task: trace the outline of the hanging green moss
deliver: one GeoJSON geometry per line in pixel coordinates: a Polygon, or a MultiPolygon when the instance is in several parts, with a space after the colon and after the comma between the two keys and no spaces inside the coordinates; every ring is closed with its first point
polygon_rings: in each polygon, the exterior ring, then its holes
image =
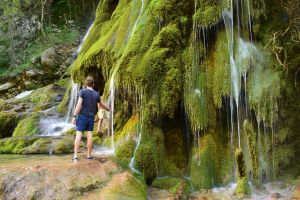
{"type": "Polygon", "coordinates": [[[250,191],[248,183],[247,172],[245,163],[243,154],[241,149],[236,149],[235,153],[235,157],[236,159],[238,176],[237,185],[235,189],[236,194],[238,197],[239,198],[243,198],[249,195],[250,193],[250,191]]]}
{"type": "Polygon", "coordinates": [[[196,8],[197,10],[193,16],[193,19],[197,26],[204,27],[210,27],[216,25],[222,18],[222,11],[226,8],[227,8],[229,4],[228,4],[227,0],[216,1],[216,0],[209,1],[205,0],[197,0],[196,3],[196,8]]]}
{"type": "Polygon", "coordinates": [[[262,120],[267,124],[270,125],[278,119],[278,110],[277,99],[281,96],[280,92],[281,86],[280,73],[271,68],[272,66],[272,60],[266,63],[265,61],[263,62],[260,60],[254,64],[254,69],[251,75],[249,82],[250,82],[249,87],[249,102],[251,107],[256,111],[257,117],[262,120]]]}
{"type": "Polygon", "coordinates": [[[222,106],[222,97],[227,96],[229,96],[231,91],[231,79],[230,64],[228,48],[227,36],[225,31],[223,31],[218,34],[217,40],[215,45],[215,49],[213,53],[213,72],[212,77],[213,79],[212,84],[213,88],[212,88],[214,104],[219,108],[222,106]]]}
{"type": "Polygon", "coordinates": [[[247,137],[248,146],[250,153],[250,155],[252,163],[252,171],[253,177],[257,179],[259,175],[259,163],[258,152],[256,142],[256,134],[253,129],[252,125],[247,121],[249,120],[245,120],[243,124],[244,132],[246,133],[247,137]]]}
{"type": "Polygon", "coordinates": [[[179,59],[168,59],[166,62],[166,67],[170,69],[169,70],[166,74],[165,78],[164,78],[162,86],[160,90],[161,92],[160,98],[161,112],[164,113],[168,114],[170,117],[174,117],[174,114],[176,110],[180,99],[181,99],[182,87],[182,72],[180,68],[178,66],[182,65],[179,59]]]}

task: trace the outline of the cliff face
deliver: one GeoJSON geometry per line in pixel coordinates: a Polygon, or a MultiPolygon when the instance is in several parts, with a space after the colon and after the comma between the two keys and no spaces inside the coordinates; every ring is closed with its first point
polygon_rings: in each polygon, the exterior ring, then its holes
{"type": "Polygon", "coordinates": [[[100,80],[97,87],[107,98],[112,91],[112,85],[116,90],[115,100],[116,120],[116,140],[126,139],[123,127],[132,116],[138,115],[138,132],[140,139],[134,154],[135,167],[144,174],[146,182],[151,182],[156,176],[170,174],[189,174],[196,185],[201,188],[225,183],[232,179],[235,167],[234,160],[234,150],[238,147],[242,148],[249,177],[260,181],[271,180],[281,175],[287,170],[293,175],[299,175],[299,159],[299,138],[297,137],[299,116],[299,93],[298,89],[300,57],[297,53],[299,49],[299,2],[291,0],[284,3],[280,1],[254,0],[232,2],[224,0],[214,1],[200,0],[192,1],[166,0],[105,0],[98,4],[95,20],[78,56],[72,67],[72,76],[75,81],[81,83],[88,74],[100,80]],[[254,128],[251,134],[247,133],[249,122],[254,128]],[[251,161],[259,159],[259,166],[251,161]],[[253,178],[253,170],[256,174],[253,178]]]}

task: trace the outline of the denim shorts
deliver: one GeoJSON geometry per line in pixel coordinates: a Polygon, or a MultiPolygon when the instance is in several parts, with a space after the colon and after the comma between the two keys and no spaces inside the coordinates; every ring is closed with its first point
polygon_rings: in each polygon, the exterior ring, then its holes
{"type": "Polygon", "coordinates": [[[94,116],[92,117],[88,117],[83,115],[79,115],[76,121],[76,131],[81,131],[79,132],[88,131],[93,131],[94,127],[94,116]]]}

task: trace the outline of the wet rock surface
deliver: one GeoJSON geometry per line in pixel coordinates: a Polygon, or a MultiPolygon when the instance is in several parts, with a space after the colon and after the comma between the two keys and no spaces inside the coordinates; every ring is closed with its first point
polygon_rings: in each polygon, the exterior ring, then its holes
{"type": "Polygon", "coordinates": [[[19,157],[14,160],[10,159],[6,160],[1,157],[0,174],[0,195],[4,199],[18,199],[22,200],[33,199],[80,199],[83,194],[100,188],[107,184],[111,180],[111,175],[118,172],[119,168],[112,160],[106,157],[97,157],[93,160],[88,160],[81,154],[79,161],[75,163],[71,160],[72,155],[58,157],[50,156],[19,157]]]}

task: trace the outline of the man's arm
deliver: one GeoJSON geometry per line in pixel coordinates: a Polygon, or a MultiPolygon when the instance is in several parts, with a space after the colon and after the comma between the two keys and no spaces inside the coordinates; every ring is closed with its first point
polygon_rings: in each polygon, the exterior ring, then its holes
{"type": "Polygon", "coordinates": [[[74,125],[76,121],[76,117],[80,112],[82,105],[83,99],[84,98],[80,97],[79,96],[78,101],[76,105],[73,117],[73,123],[74,125]]]}
{"type": "Polygon", "coordinates": [[[102,108],[108,111],[110,111],[110,109],[100,101],[98,104],[98,107],[99,109],[102,108]]]}

